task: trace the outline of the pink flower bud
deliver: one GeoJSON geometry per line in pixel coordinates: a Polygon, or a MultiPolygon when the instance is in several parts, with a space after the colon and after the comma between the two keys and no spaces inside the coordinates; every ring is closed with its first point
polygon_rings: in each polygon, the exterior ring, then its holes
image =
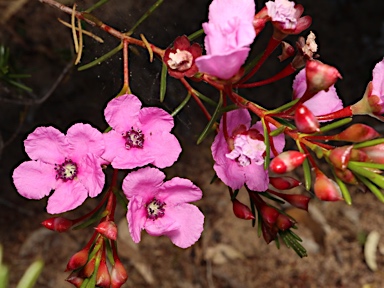
{"type": "Polygon", "coordinates": [[[50,230],[60,232],[64,232],[71,228],[73,224],[73,221],[70,220],[63,217],[54,217],[45,220],[41,223],[44,227],[50,230]]]}
{"type": "Polygon", "coordinates": [[[353,146],[341,146],[343,147],[338,147],[331,150],[329,157],[329,159],[334,166],[339,169],[344,170],[347,168],[353,146]]]}
{"type": "Polygon", "coordinates": [[[91,258],[86,264],[81,271],[81,275],[85,277],[83,278],[89,278],[93,273],[95,269],[95,258],[91,258]]]}
{"type": "Polygon", "coordinates": [[[384,164],[384,143],[358,149],[360,150],[366,153],[366,154],[372,162],[382,164],[384,164]]]}
{"type": "Polygon", "coordinates": [[[103,222],[102,222],[94,229],[98,232],[109,239],[114,240],[114,242],[117,238],[117,228],[116,224],[112,221],[105,221],[103,222]]]}
{"type": "Polygon", "coordinates": [[[334,136],[334,140],[353,142],[354,143],[358,142],[362,142],[374,139],[380,136],[380,135],[376,130],[369,126],[364,124],[354,124],[349,127],[340,133],[334,136]]]}
{"type": "Polygon", "coordinates": [[[291,228],[295,223],[291,218],[283,214],[279,214],[276,221],[276,225],[280,231],[281,230],[284,231],[291,228]]]}
{"type": "Polygon", "coordinates": [[[292,150],[293,151],[286,151],[280,154],[271,161],[269,167],[271,171],[278,174],[282,174],[293,170],[302,164],[306,157],[306,154],[304,154],[300,152],[292,150]]]}
{"type": "Polygon", "coordinates": [[[343,200],[341,191],[339,187],[334,181],[330,179],[319,170],[316,170],[316,176],[314,186],[314,191],[316,195],[320,200],[325,201],[338,201],[343,200]]]}
{"type": "Polygon", "coordinates": [[[96,278],[96,283],[99,287],[108,288],[110,287],[111,283],[110,275],[105,260],[103,262],[103,259],[100,263],[96,278]]]}
{"type": "Polygon", "coordinates": [[[311,134],[310,133],[318,132],[320,131],[319,127],[319,123],[317,119],[311,111],[304,105],[299,105],[296,110],[295,113],[294,118],[296,126],[300,132],[311,134]]]}
{"type": "Polygon", "coordinates": [[[111,288],[119,288],[127,281],[128,277],[128,275],[124,267],[119,259],[115,259],[115,264],[112,269],[111,276],[111,288]]]}
{"type": "Polygon", "coordinates": [[[260,211],[261,214],[264,221],[270,225],[272,225],[276,222],[277,218],[279,215],[280,214],[276,209],[265,204],[261,206],[260,211]]]}
{"type": "Polygon", "coordinates": [[[335,84],[338,78],[342,79],[341,75],[336,68],[329,65],[323,63],[317,60],[311,60],[306,62],[306,69],[307,89],[315,94],[323,90],[327,91],[331,86],[335,84]]]}
{"type": "Polygon", "coordinates": [[[308,204],[311,199],[310,197],[304,195],[294,194],[286,194],[273,191],[269,190],[271,191],[268,192],[281,198],[289,203],[293,206],[300,209],[308,211],[308,204]]]}
{"type": "Polygon", "coordinates": [[[287,176],[284,176],[280,177],[269,177],[270,184],[277,189],[281,190],[285,190],[294,188],[302,184],[301,183],[301,182],[294,178],[287,176]]]}
{"type": "Polygon", "coordinates": [[[73,255],[69,261],[66,268],[66,271],[70,271],[75,270],[82,267],[86,264],[88,260],[88,256],[89,250],[86,248],[83,249],[73,255]]]}
{"type": "Polygon", "coordinates": [[[80,288],[84,280],[83,278],[79,277],[78,272],[72,272],[65,281],[66,281],[78,288],[80,288]]]}
{"type": "Polygon", "coordinates": [[[236,199],[235,199],[232,201],[233,205],[233,211],[236,217],[247,220],[254,219],[256,219],[255,218],[248,206],[245,205],[236,199]]]}
{"type": "Polygon", "coordinates": [[[357,179],[356,178],[352,172],[348,169],[341,170],[336,168],[334,171],[337,177],[339,178],[345,183],[353,185],[357,185],[358,183],[357,179]]]}

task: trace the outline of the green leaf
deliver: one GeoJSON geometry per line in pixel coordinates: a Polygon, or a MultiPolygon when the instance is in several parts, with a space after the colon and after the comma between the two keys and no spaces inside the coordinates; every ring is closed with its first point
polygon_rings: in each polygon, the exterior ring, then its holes
{"type": "Polygon", "coordinates": [[[34,262],[29,266],[20,280],[17,286],[17,288],[31,288],[33,287],[42,271],[44,264],[42,260],[38,260],[34,262]]]}
{"type": "Polygon", "coordinates": [[[341,120],[337,121],[325,126],[321,127],[320,130],[322,132],[327,132],[345,125],[351,122],[352,121],[352,117],[348,118],[345,118],[341,120]]]}
{"type": "Polygon", "coordinates": [[[384,138],[378,138],[380,139],[376,139],[360,143],[356,144],[355,144],[352,146],[356,149],[368,147],[384,143],[384,138]]]}
{"type": "Polygon", "coordinates": [[[264,159],[264,169],[267,170],[268,170],[270,161],[270,153],[271,147],[270,149],[269,135],[268,130],[265,121],[265,119],[263,118],[261,119],[263,128],[264,136],[264,141],[266,148],[266,152],[265,150],[266,155],[264,159]]]}
{"type": "Polygon", "coordinates": [[[341,191],[344,199],[347,204],[350,205],[352,204],[352,201],[351,196],[348,189],[346,185],[341,179],[337,177],[335,173],[333,173],[333,174],[335,178],[336,182],[340,188],[341,191]]]}
{"type": "Polygon", "coordinates": [[[101,0],[99,1],[92,6],[86,10],[85,11],[85,12],[90,13],[94,10],[98,8],[108,2],[110,0],[101,0]]]}
{"type": "Polygon", "coordinates": [[[121,42],[118,46],[108,52],[102,56],[89,63],[79,67],[78,70],[78,71],[82,71],[98,65],[104,61],[108,59],[114,55],[118,52],[123,48],[123,43],[121,42]]]}
{"type": "Polygon", "coordinates": [[[367,178],[372,182],[382,189],[384,189],[384,177],[363,167],[359,167],[354,161],[350,161],[348,164],[348,168],[354,172],[357,176],[359,175],[363,176],[367,178]]]}
{"type": "Polygon", "coordinates": [[[158,7],[162,4],[164,0],[159,0],[155,2],[142,16],[134,25],[126,34],[129,35],[133,34],[133,33],[139,25],[147,19],[158,7]]]}
{"type": "Polygon", "coordinates": [[[188,38],[191,42],[192,41],[197,38],[203,34],[204,34],[204,30],[202,29],[199,30],[189,35],[188,38]]]}
{"type": "MultiPolygon", "coordinates": [[[[312,180],[311,175],[311,171],[309,161],[306,157],[302,165],[304,176],[304,186],[307,191],[309,191],[311,188],[311,182],[312,180]]],[[[305,152],[302,148],[299,142],[297,142],[297,146],[300,152],[305,154],[305,152]]]]}
{"type": "Polygon", "coordinates": [[[160,102],[163,102],[165,98],[166,90],[167,70],[167,66],[165,62],[163,62],[161,73],[160,84],[160,102]]]}
{"type": "Polygon", "coordinates": [[[200,92],[194,89],[193,88],[192,93],[194,93],[199,98],[203,101],[211,105],[212,106],[216,107],[217,105],[217,103],[211,99],[200,92]]]}
{"type": "Polygon", "coordinates": [[[307,253],[306,249],[299,243],[303,241],[298,236],[289,229],[290,230],[283,231],[279,231],[279,234],[288,248],[292,248],[300,258],[302,258],[308,256],[307,253]]]}
{"type": "Polygon", "coordinates": [[[373,184],[366,178],[362,176],[357,174],[358,179],[377,197],[380,201],[384,203],[384,196],[382,192],[373,184]]]}

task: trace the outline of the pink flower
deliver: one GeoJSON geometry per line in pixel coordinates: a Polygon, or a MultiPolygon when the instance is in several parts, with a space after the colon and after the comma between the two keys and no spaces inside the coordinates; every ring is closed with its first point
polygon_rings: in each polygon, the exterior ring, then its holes
{"type": "Polygon", "coordinates": [[[38,127],[35,131],[30,134],[24,142],[26,152],[32,160],[21,163],[13,172],[13,177],[14,183],[19,193],[23,196],[30,199],[39,199],[49,195],[53,189],[53,193],[48,200],[47,211],[52,214],[65,212],[74,209],[83,203],[88,196],[95,197],[101,192],[105,181],[105,177],[100,164],[101,162],[99,157],[104,151],[104,143],[102,133],[96,129],[87,124],[78,123],[69,128],[66,135],[52,127],[38,127]]]}
{"type": "Polygon", "coordinates": [[[295,3],[287,0],[275,0],[275,2],[271,1],[266,2],[265,5],[266,6],[268,10],[268,14],[273,22],[280,22],[280,24],[283,29],[295,29],[297,24],[297,12],[295,8],[295,3]]]}
{"type": "MultiPolygon", "coordinates": [[[[223,127],[223,121],[221,121],[218,133],[211,147],[213,158],[215,162],[214,169],[217,175],[225,184],[233,189],[240,189],[245,183],[250,190],[258,191],[265,191],[268,187],[269,180],[268,177],[268,171],[264,169],[264,154],[266,147],[263,141],[265,137],[258,131],[263,131],[261,123],[259,122],[251,126],[251,117],[249,113],[246,109],[239,109],[227,113],[227,128],[229,138],[227,142],[224,136],[223,127]]],[[[279,153],[283,150],[285,144],[284,135],[279,135],[274,138],[274,143],[275,147],[279,153]]]]}
{"type": "Polygon", "coordinates": [[[196,242],[200,237],[203,230],[204,216],[197,207],[188,203],[188,202],[200,200],[202,196],[202,191],[189,180],[176,177],[163,183],[166,174],[155,168],[146,167],[130,173],[124,178],[122,186],[124,193],[129,201],[127,217],[130,233],[133,240],[137,244],[141,239],[141,230],[145,229],[147,233],[153,236],[157,236],[166,235],[176,245],[182,248],[187,248],[196,242]]]}
{"type": "MultiPolygon", "coordinates": [[[[332,85],[327,92],[324,89],[316,94],[310,99],[304,102],[304,105],[316,116],[328,114],[339,110],[343,108],[343,104],[341,100],[338,96],[334,85],[332,85]]],[[[306,77],[306,72],[304,68],[297,74],[293,82],[294,99],[301,98],[304,94],[307,88],[306,77]]]]}
{"type": "Polygon", "coordinates": [[[195,60],[200,72],[207,73],[213,76],[223,79],[229,79],[237,73],[247,58],[250,50],[249,46],[253,41],[256,35],[253,25],[253,18],[255,14],[255,5],[254,0],[213,0],[209,8],[209,23],[203,23],[203,29],[206,34],[205,41],[206,56],[201,56],[195,60]]]}
{"type": "Polygon", "coordinates": [[[150,164],[152,164],[160,168],[171,166],[177,159],[181,151],[181,147],[175,136],[170,132],[174,125],[172,116],[162,109],[153,107],[145,108],[141,108],[141,102],[135,95],[129,94],[115,98],[108,103],[105,112],[105,118],[108,124],[114,129],[104,135],[106,145],[106,149],[102,157],[111,163],[112,166],[117,169],[130,169],[150,164]]]}

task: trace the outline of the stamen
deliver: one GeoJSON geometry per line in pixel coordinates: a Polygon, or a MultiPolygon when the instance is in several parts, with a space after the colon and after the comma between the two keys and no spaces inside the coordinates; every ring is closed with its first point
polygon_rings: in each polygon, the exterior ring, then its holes
{"type": "Polygon", "coordinates": [[[157,198],[153,198],[153,200],[146,205],[147,211],[147,215],[148,219],[150,219],[155,220],[164,216],[165,212],[164,205],[165,207],[166,203],[156,199],[157,198]]]}
{"type": "Polygon", "coordinates": [[[57,174],[56,175],[56,179],[61,179],[65,182],[69,180],[73,180],[77,175],[78,169],[77,164],[70,159],[65,158],[65,161],[61,164],[55,164],[55,168],[54,168],[57,174]]]}
{"type": "Polygon", "coordinates": [[[193,58],[192,54],[189,51],[176,49],[176,53],[170,53],[169,55],[169,59],[167,63],[171,69],[177,70],[181,72],[188,70],[192,66],[193,58]]]}
{"type": "Polygon", "coordinates": [[[126,147],[127,149],[136,148],[143,148],[144,140],[144,135],[140,129],[135,129],[132,127],[131,126],[131,130],[127,131],[123,136],[125,138],[126,142],[125,148],[126,147]]]}

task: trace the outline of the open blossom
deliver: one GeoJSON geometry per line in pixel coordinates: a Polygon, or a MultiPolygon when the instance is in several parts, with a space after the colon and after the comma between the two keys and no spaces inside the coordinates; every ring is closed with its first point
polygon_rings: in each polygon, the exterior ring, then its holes
{"type": "Polygon", "coordinates": [[[66,135],[62,133],[54,127],[37,127],[27,138],[24,142],[26,152],[32,160],[21,163],[13,172],[13,180],[18,192],[23,196],[30,199],[39,199],[49,195],[54,190],[48,200],[47,211],[52,214],[65,212],[74,209],[83,203],[88,196],[95,197],[101,192],[105,181],[105,176],[100,165],[101,161],[100,157],[104,150],[104,143],[102,133],[88,124],[78,123],[69,128],[66,135]]]}
{"type": "Polygon", "coordinates": [[[204,216],[200,210],[194,205],[187,203],[190,202],[200,200],[202,196],[202,191],[189,180],[176,177],[168,181],[164,182],[165,174],[156,168],[146,167],[130,173],[129,173],[123,181],[123,191],[129,201],[127,216],[130,234],[134,242],[137,243],[141,241],[141,230],[145,229],[149,235],[156,236],[166,235],[176,245],[182,248],[187,248],[196,242],[200,237],[203,230],[204,216]]]}
{"type": "Polygon", "coordinates": [[[131,169],[149,164],[152,164],[160,168],[164,168],[172,165],[177,159],[181,151],[181,147],[176,137],[170,132],[174,125],[173,118],[170,114],[163,110],[155,107],[141,108],[141,102],[135,95],[128,94],[115,98],[108,103],[105,112],[105,119],[113,129],[104,135],[106,146],[105,153],[101,156],[112,164],[115,169],[131,169]]]}
{"type": "Polygon", "coordinates": [[[253,18],[255,14],[255,5],[254,0],[213,0],[209,7],[209,22],[203,24],[203,28],[206,35],[205,40],[205,47],[207,55],[197,58],[196,63],[200,72],[207,73],[213,76],[223,79],[228,79],[236,74],[244,63],[250,50],[249,46],[253,41],[256,35],[253,25],[253,18]]]}
{"type": "MultiPolygon", "coordinates": [[[[215,162],[214,169],[217,175],[225,184],[233,189],[240,189],[245,183],[250,190],[258,191],[265,191],[268,187],[269,180],[268,177],[268,171],[264,169],[264,155],[266,147],[263,141],[264,137],[259,131],[263,131],[261,123],[259,122],[251,126],[251,117],[249,113],[246,109],[238,109],[227,113],[227,130],[229,139],[226,142],[223,129],[223,119],[220,123],[219,131],[211,147],[213,158],[215,162]]],[[[283,149],[285,144],[284,135],[279,135],[273,138],[276,150],[280,153],[283,149]]]]}
{"type": "Polygon", "coordinates": [[[194,76],[198,71],[198,69],[195,63],[195,59],[202,55],[202,49],[199,44],[195,43],[191,45],[189,39],[184,35],[176,38],[173,47],[165,49],[163,61],[165,62],[168,68],[168,73],[173,77],[177,78],[181,78],[185,76],[190,77],[194,76]]]}
{"type": "MultiPolygon", "coordinates": [[[[332,85],[327,92],[323,90],[319,92],[314,96],[310,99],[304,102],[304,105],[316,116],[324,115],[330,113],[337,111],[343,108],[343,104],[341,100],[338,96],[334,85],[332,85]]],[[[300,98],[303,96],[307,88],[306,77],[306,72],[304,68],[297,74],[293,82],[294,97],[295,99],[300,98]]]]}
{"type": "Polygon", "coordinates": [[[269,1],[265,3],[265,7],[266,6],[268,10],[268,14],[273,22],[280,22],[283,28],[286,29],[295,29],[297,24],[297,12],[295,8],[295,3],[291,1],[285,0],[276,0],[273,2],[274,1],[269,1]]]}

